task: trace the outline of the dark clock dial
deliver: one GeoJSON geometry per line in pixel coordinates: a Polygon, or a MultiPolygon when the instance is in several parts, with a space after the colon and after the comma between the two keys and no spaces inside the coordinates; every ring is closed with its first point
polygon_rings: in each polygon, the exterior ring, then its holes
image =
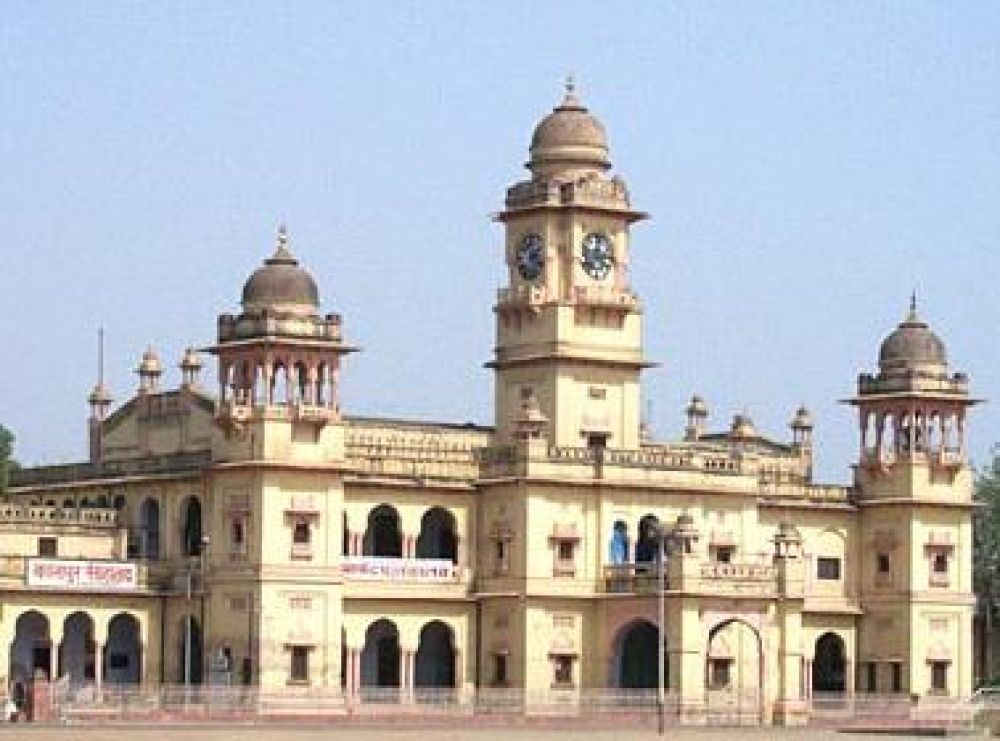
{"type": "Polygon", "coordinates": [[[586,235],[582,241],[581,264],[586,273],[596,280],[603,280],[609,273],[614,261],[612,245],[608,235],[594,232],[586,235]]]}
{"type": "Polygon", "coordinates": [[[516,252],[516,261],[519,272],[524,279],[530,281],[536,279],[541,273],[545,262],[544,245],[542,237],[538,234],[530,233],[524,236],[516,252]]]}

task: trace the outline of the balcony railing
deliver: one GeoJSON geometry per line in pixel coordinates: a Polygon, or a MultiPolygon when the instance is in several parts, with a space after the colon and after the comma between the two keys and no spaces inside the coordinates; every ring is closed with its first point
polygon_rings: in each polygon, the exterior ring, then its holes
{"type": "MultiPolygon", "coordinates": [[[[658,580],[657,565],[653,563],[627,563],[625,564],[614,564],[604,566],[603,582],[603,592],[614,593],[655,594],[658,590],[658,580]]],[[[668,581],[664,573],[664,584],[666,585],[668,581]]]]}

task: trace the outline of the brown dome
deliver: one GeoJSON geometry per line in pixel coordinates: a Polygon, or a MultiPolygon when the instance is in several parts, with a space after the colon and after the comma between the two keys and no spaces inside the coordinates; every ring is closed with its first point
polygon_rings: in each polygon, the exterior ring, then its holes
{"type": "Polygon", "coordinates": [[[264,266],[256,270],[243,286],[241,303],[245,309],[293,305],[298,307],[319,308],[319,295],[317,286],[311,275],[299,265],[287,246],[287,236],[283,229],[279,231],[277,247],[273,255],[265,261],[264,266]]]}
{"type": "Polygon", "coordinates": [[[594,168],[605,171],[609,167],[607,135],[603,126],[576,97],[574,85],[570,80],[567,84],[565,97],[562,102],[536,126],[531,141],[529,166],[533,169],[554,165],[561,165],[571,168],[594,168]]]}
{"type": "Polygon", "coordinates": [[[947,363],[946,349],[942,340],[929,328],[928,324],[918,317],[914,297],[911,301],[909,313],[902,323],[882,343],[879,354],[879,367],[883,371],[914,369],[927,366],[945,367],[947,363]]]}

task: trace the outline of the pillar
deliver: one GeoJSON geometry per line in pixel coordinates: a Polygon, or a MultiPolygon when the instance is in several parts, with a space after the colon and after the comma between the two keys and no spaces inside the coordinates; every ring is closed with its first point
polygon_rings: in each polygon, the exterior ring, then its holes
{"type": "Polygon", "coordinates": [[[684,597],[680,599],[678,660],[679,668],[677,680],[680,720],[685,723],[699,724],[705,722],[706,662],[706,643],[697,598],[684,597]]]}
{"type": "Polygon", "coordinates": [[[94,676],[95,686],[99,696],[103,681],[103,669],[104,643],[95,640],[94,645],[94,676]]]}
{"type": "Polygon", "coordinates": [[[400,654],[400,668],[399,672],[400,680],[400,702],[408,702],[412,699],[413,689],[413,677],[414,651],[407,649],[401,649],[400,654]]]}

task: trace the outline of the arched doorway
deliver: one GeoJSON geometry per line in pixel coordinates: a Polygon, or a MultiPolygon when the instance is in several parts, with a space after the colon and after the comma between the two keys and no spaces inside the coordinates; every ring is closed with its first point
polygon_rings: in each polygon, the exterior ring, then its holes
{"type": "Polygon", "coordinates": [[[140,552],[142,557],[148,559],[158,559],[160,550],[160,510],[158,501],[148,497],[140,506],[140,539],[141,547],[140,552]]]}
{"type": "MultiPolygon", "coordinates": [[[[656,626],[647,620],[639,620],[622,628],[617,636],[615,656],[616,686],[625,689],[658,689],[659,658],[657,651],[659,640],[659,632],[656,626]]],[[[664,687],[669,685],[668,665],[664,660],[664,687]]]]}
{"type": "Polygon", "coordinates": [[[33,610],[24,613],[18,617],[15,627],[15,637],[10,650],[10,677],[12,682],[22,682],[25,690],[29,681],[40,671],[45,677],[49,678],[51,667],[51,646],[49,621],[42,613],[33,610]]]}
{"type": "Polygon", "coordinates": [[[192,496],[187,499],[183,509],[183,519],[184,525],[182,533],[182,543],[183,553],[187,556],[196,556],[201,553],[202,543],[202,510],[200,502],[197,498],[192,496]]]}
{"type": "Polygon", "coordinates": [[[183,684],[201,684],[203,680],[203,640],[201,628],[196,618],[188,615],[181,623],[179,666],[179,681],[183,684]]]}
{"type": "Polygon", "coordinates": [[[656,562],[659,539],[659,519],[652,514],[648,514],[640,520],[638,528],[638,539],[636,544],[635,563],[651,563],[656,562]]]}
{"type": "Polygon", "coordinates": [[[433,507],[424,514],[421,521],[421,528],[416,545],[416,558],[447,559],[457,564],[457,542],[455,522],[453,515],[442,507],[433,507]]]}
{"type": "Polygon", "coordinates": [[[384,688],[398,688],[400,684],[400,650],[398,629],[394,623],[387,619],[380,619],[371,625],[366,632],[365,642],[361,657],[361,687],[384,688]]]}
{"type": "Polygon", "coordinates": [[[139,622],[135,616],[125,613],[119,613],[112,618],[108,625],[108,637],[105,650],[103,675],[108,684],[139,684],[141,680],[141,639],[139,622]]]}
{"type": "Polygon", "coordinates": [[[710,723],[729,725],[756,724],[762,722],[762,708],[764,676],[760,636],[753,627],[739,619],[730,619],[715,626],[709,633],[706,662],[706,686],[708,717],[710,723]]]}
{"type": "Polygon", "coordinates": [[[402,538],[399,514],[393,507],[384,504],[375,508],[369,515],[363,542],[363,555],[387,557],[402,557],[402,538]]]}
{"type": "Polygon", "coordinates": [[[834,632],[826,632],[817,639],[812,667],[812,689],[814,693],[842,693],[846,691],[846,651],[843,639],[834,632]]]}
{"type": "Polygon", "coordinates": [[[64,621],[62,642],[60,646],[59,669],[59,677],[67,677],[71,686],[78,686],[95,679],[95,655],[94,624],[92,618],[84,612],[74,612],[64,621]]]}
{"type": "Polygon", "coordinates": [[[452,631],[446,624],[440,621],[432,621],[422,628],[415,660],[414,677],[414,687],[455,687],[455,652],[452,631]]]}

